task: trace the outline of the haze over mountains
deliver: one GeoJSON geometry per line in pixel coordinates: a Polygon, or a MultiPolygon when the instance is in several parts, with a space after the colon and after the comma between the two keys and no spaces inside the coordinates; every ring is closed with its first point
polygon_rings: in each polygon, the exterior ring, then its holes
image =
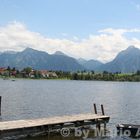
{"type": "Polygon", "coordinates": [[[100,71],[117,72],[127,73],[131,72],[135,72],[138,70],[140,70],[140,49],[133,47],[135,46],[130,46],[125,50],[119,53],[111,62],[104,64],[102,62],[95,60],[88,60],[88,61],[81,58],[77,60],[76,59],[66,55],[62,52],[58,51],[57,52],[53,54],[49,54],[45,52],[36,50],[29,48],[27,48],[21,52],[12,52],[8,51],[1,53],[0,54],[0,67],[6,67],[10,66],[11,67],[15,67],[19,69],[22,69],[26,67],[32,67],[32,68],[40,70],[41,69],[54,70],[69,71],[88,70],[100,71]]]}

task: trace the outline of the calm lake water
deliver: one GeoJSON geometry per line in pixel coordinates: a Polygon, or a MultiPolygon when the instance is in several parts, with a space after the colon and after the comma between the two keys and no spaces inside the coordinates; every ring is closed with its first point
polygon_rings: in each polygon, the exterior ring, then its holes
{"type": "MultiPolygon", "coordinates": [[[[88,113],[93,112],[93,108],[92,104],[96,102],[100,109],[100,104],[104,104],[106,114],[112,117],[108,126],[111,129],[115,129],[115,125],[119,123],[129,123],[140,124],[140,83],[122,82],[111,82],[89,81],[80,81],[58,80],[25,80],[17,79],[14,83],[10,80],[4,80],[0,79],[0,94],[2,97],[2,121],[9,120],[27,119],[48,117],[55,116],[74,114],[84,113],[88,113]]],[[[67,139],[70,140],[74,140],[79,139],[77,138],[64,138],[57,136],[50,137],[41,137],[31,139],[33,140],[63,140],[67,139]]],[[[131,139],[129,138],[116,138],[108,137],[107,139],[131,139]]],[[[87,140],[96,140],[101,138],[90,138],[87,140]]],[[[83,138],[79,138],[81,140],[83,138]]]]}

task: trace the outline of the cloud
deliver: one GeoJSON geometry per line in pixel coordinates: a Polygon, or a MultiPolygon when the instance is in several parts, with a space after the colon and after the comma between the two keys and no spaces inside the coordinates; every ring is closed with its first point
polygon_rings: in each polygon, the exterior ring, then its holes
{"type": "Polygon", "coordinates": [[[74,35],[71,39],[67,39],[66,37],[59,39],[61,38],[52,38],[45,36],[44,36],[39,33],[30,31],[25,25],[19,22],[13,22],[3,27],[0,27],[0,51],[12,50],[16,51],[20,51],[26,48],[27,47],[31,47],[38,50],[42,50],[47,52],[49,53],[53,53],[58,50],[76,58],[80,58],[81,57],[87,59],[96,59],[105,62],[112,60],[117,54],[119,52],[122,50],[126,49],[129,45],[135,45],[136,47],[140,47],[140,40],[137,38],[130,38],[128,39],[124,34],[129,32],[132,33],[136,32],[140,32],[140,29],[116,29],[110,28],[104,29],[99,31],[99,34],[94,35],[90,35],[86,38],[81,39],[75,36],[74,35]]]}
{"type": "Polygon", "coordinates": [[[108,29],[104,29],[97,32],[101,33],[105,33],[117,35],[123,35],[125,33],[131,33],[140,32],[140,29],[135,29],[137,28],[133,29],[118,29],[106,28],[108,29]]]}

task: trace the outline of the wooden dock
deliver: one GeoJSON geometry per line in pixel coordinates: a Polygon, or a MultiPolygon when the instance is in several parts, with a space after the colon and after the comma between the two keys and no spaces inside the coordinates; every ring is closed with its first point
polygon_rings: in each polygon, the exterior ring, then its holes
{"type": "MultiPolygon", "coordinates": [[[[87,126],[92,125],[96,125],[96,127],[100,129],[102,123],[103,125],[104,123],[104,128],[106,128],[106,125],[109,121],[110,117],[105,115],[104,108],[102,104],[101,107],[102,115],[99,115],[97,111],[96,104],[93,104],[94,108],[94,113],[96,114],[79,114],[66,116],[62,116],[47,118],[36,119],[26,120],[5,121],[0,122],[0,140],[10,139],[18,138],[22,137],[38,135],[43,134],[48,134],[51,132],[57,132],[64,128],[73,128],[87,126]]],[[[0,99],[0,116],[1,114],[1,97],[0,99]]]]}
{"type": "Polygon", "coordinates": [[[14,136],[24,135],[27,136],[36,133],[46,132],[46,133],[52,130],[59,129],[61,129],[68,126],[68,124],[73,124],[75,127],[87,125],[102,124],[102,123],[104,124],[108,123],[108,122],[110,118],[109,116],[93,114],[80,114],[78,115],[64,116],[48,118],[37,119],[27,120],[8,121],[4,122],[0,122],[0,138],[14,136]]]}

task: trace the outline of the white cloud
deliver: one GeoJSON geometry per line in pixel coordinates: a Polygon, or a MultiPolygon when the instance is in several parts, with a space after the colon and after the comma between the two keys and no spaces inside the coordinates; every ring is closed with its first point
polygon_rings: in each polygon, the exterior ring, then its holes
{"type": "Polygon", "coordinates": [[[106,29],[100,30],[99,33],[105,33],[117,35],[123,35],[125,33],[131,33],[136,32],[140,32],[140,29],[135,29],[137,28],[133,29],[118,29],[108,28],[106,29]]]}
{"type": "Polygon", "coordinates": [[[65,36],[63,39],[46,37],[36,32],[33,32],[27,29],[25,25],[21,23],[17,22],[12,22],[14,23],[10,23],[6,26],[2,27],[0,27],[0,51],[11,50],[20,51],[26,48],[27,47],[31,47],[38,50],[42,50],[47,52],[49,53],[53,53],[58,50],[63,52],[74,57],[78,58],[80,57],[88,59],[96,59],[100,60],[104,62],[109,61],[114,58],[117,54],[119,52],[124,49],[125,49],[130,45],[135,45],[136,47],[140,47],[140,40],[136,38],[134,38],[128,39],[124,34],[124,33],[131,32],[140,32],[140,29],[116,29],[110,28],[102,30],[99,31],[99,35],[89,35],[87,38],[81,39],[75,36],[71,39],[67,39],[65,36]]]}

